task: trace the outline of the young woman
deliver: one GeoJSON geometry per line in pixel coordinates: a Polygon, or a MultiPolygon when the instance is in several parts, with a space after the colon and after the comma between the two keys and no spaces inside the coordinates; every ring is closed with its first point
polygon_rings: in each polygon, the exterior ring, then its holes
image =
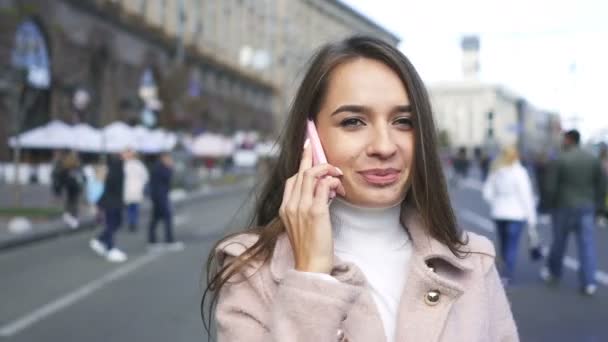
{"type": "Polygon", "coordinates": [[[502,266],[501,270],[503,281],[506,285],[511,281],[514,275],[515,265],[518,253],[518,247],[521,233],[527,224],[530,237],[537,236],[536,225],[537,220],[535,202],[530,179],[526,170],[520,163],[518,153],[515,147],[510,146],[503,149],[500,156],[495,162],[492,170],[484,185],[483,196],[490,205],[491,209],[491,215],[496,225],[499,249],[502,266]]]}
{"type": "Polygon", "coordinates": [[[324,46],[314,57],[295,98],[280,143],[280,156],[258,198],[254,225],[248,231],[223,239],[209,258],[207,286],[201,305],[205,322],[205,297],[209,290],[216,295],[215,315],[218,341],[517,341],[517,332],[508,303],[494,264],[494,248],[486,238],[459,231],[449,199],[436,147],[435,127],[425,87],[410,62],[395,48],[375,38],[355,37],[324,46]],[[312,166],[311,143],[305,139],[307,119],[314,120],[329,164],[312,166]],[[329,202],[332,190],[338,196],[329,202]]]}

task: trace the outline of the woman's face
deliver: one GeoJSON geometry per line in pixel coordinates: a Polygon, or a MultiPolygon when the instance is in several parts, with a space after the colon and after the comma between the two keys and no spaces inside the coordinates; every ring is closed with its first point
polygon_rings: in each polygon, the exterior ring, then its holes
{"type": "Polygon", "coordinates": [[[404,196],[408,186],[408,179],[412,169],[414,148],[414,131],[412,114],[408,95],[403,84],[397,75],[387,66],[380,62],[370,59],[360,58],[337,66],[331,73],[325,99],[317,116],[317,127],[321,141],[329,163],[340,168],[345,173],[341,180],[346,192],[345,199],[352,204],[369,207],[379,207],[397,204],[404,196]]]}

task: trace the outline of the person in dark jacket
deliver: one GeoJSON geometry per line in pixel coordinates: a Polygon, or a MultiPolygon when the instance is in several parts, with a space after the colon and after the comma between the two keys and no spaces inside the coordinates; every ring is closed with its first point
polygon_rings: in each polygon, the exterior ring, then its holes
{"type": "Polygon", "coordinates": [[[546,175],[546,183],[547,203],[553,211],[552,223],[553,227],[553,238],[547,264],[541,271],[541,277],[548,282],[555,283],[560,279],[562,272],[563,260],[567,245],[568,236],[571,231],[576,234],[580,263],[579,272],[582,294],[593,295],[597,288],[595,276],[596,268],[596,255],[594,238],[596,209],[601,208],[604,201],[606,180],[598,159],[588,152],[579,147],[580,135],[578,131],[572,130],[565,133],[562,154],[548,167],[546,175]]]}
{"type": "Polygon", "coordinates": [[[98,203],[99,206],[104,212],[105,225],[104,229],[98,237],[90,241],[90,246],[95,252],[104,257],[111,262],[123,262],[127,260],[127,256],[125,253],[114,246],[114,235],[121,225],[124,202],[124,172],[122,159],[118,156],[109,156],[107,164],[107,174],[104,186],[104,191],[98,203]]]}
{"type": "Polygon", "coordinates": [[[62,156],[55,171],[55,186],[59,194],[65,192],[65,208],[63,216],[63,219],[73,230],[79,227],[78,215],[79,211],[79,202],[84,182],[84,175],[82,171],[80,161],[76,152],[71,151],[62,156]]]}
{"type": "Polygon", "coordinates": [[[148,241],[152,249],[165,246],[157,244],[156,233],[156,227],[159,221],[163,220],[165,229],[165,244],[169,249],[176,250],[181,250],[184,245],[180,242],[175,242],[173,232],[173,222],[171,205],[169,196],[173,169],[173,161],[169,153],[162,153],[152,168],[150,177],[149,192],[152,203],[152,208],[151,219],[149,229],[148,241]]]}
{"type": "Polygon", "coordinates": [[[458,186],[461,180],[464,180],[468,175],[469,170],[470,166],[470,161],[467,157],[467,151],[465,147],[460,147],[457,152],[456,156],[452,160],[453,169],[454,173],[452,179],[452,184],[458,186]]]}

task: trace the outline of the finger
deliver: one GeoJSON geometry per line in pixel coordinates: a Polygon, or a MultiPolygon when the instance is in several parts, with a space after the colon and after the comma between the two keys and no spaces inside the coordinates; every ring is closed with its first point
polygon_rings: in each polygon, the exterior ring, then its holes
{"type": "Polygon", "coordinates": [[[308,169],[309,170],[304,171],[300,196],[300,205],[307,205],[313,200],[316,185],[319,179],[332,176],[337,177],[343,173],[339,169],[329,164],[321,164],[308,169]]]}
{"type": "Polygon", "coordinates": [[[314,201],[314,205],[322,204],[327,205],[327,202],[330,198],[330,193],[333,189],[333,191],[339,191],[341,184],[340,180],[334,177],[326,177],[319,181],[317,187],[315,191],[314,201]]]}
{"type": "Polygon", "coordinates": [[[341,180],[339,178],[339,186],[335,189],[336,193],[344,197],[346,196],[346,192],[341,180]]]}
{"type": "Polygon", "coordinates": [[[292,192],[295,179],[294,177],[290,177],[285,183],[283,196],[281,204],[279,210],[279,215],[285,225],[287,226],[286,217],[286,211],[287,205],[291,197],[292,192]]]}
{"type": "Polygon", "coordinates": [[[313,166],[312,163],[313,162],[312,157],[312,149],[310,145],[310,140],[307,138],[304,145],[302,152],[301,160],[299,169],[299,173],[310,168],[313,166]]]}
{"type": "Polygon", "coordinates": [[[311,167],[312,167],[312,152],[309,139],[307,137],[303,150],[301,160],[298,172],[295,176],[296,176],[295,183],[292,192],[292,196],[291,196],[297,205],[299,203],[301,187],[302,184],[303,172],[311,167]]]}
{"type": "Polygon", "coordinates": [[[286,203],[291,197],[293,192],[293,189],[295,181],[295,177],[290,177],[285,183],[283,196],[282,203],[286,203]]]}

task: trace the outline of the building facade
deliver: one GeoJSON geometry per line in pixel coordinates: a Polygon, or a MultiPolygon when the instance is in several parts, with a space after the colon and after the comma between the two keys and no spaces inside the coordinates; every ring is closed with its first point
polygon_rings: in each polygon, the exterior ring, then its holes
{"type": "Polygon", "coordinates": [[[496,153],[497,147],[515,145],[526,155],[532,155],[543,152],[547,149],[559,145],[559,141],[561,129],[558,114],[537,109],[523,98],[499,86],[486,84],[476,81],[455,82],[436,84],[429,87],[429,92],[438,128],[452,148],[464,147],[471,151],[480,148],[490,149],[492,153],[496,153]]]}
{"type": "MultiPolygon", "coordinates": [[[[308,58],[322,43],[357,33],[374,35],[397,45],[398,38],[339,1],[325,0],[0,0],[0,68],[4,71],[0,77],[0,119],[7,123],[0,128],[0,139],[5,142],[8,136],[54,119],[70,122],[86,122],[99,127],[117,119],[177,129],[198,130],[204,129],[228,133],[241,129],[255,130],[271,136],[278,131],[308,58]]],[[[8,155],[8,147],[0,151],[0,159],[8,155]]]]}
{"type": "Polygon", "coordinates": [[[559,115],[536,108],[522,97],[499,85],[483,83],[479,80],[480,62],[479,54],[480,48],[479,38],[475,36],[465,36],[462,40],[462,80],[433,84],[428,88],[442,142],[453,149],[463,147],[470,151],[484,149],[494,155],[500,147],[516,145],[525,157],[552,152],[559,144],[561,129],[559,115]]]}

